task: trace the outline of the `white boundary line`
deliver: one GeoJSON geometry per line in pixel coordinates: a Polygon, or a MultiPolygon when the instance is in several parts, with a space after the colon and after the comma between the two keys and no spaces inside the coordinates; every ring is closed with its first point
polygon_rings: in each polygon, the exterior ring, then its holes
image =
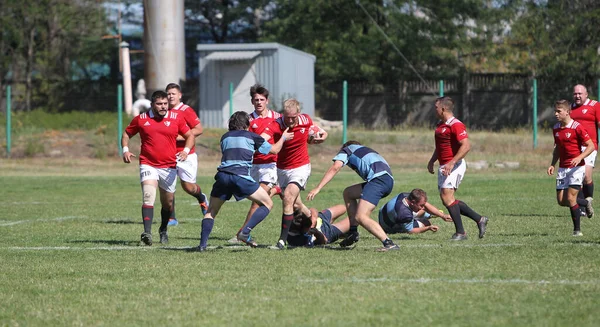
{"type": "Polygon", "coordinates": [[[299,282],[306,283],[332,284],[335,283],[399,283],[418,284],[435,283],[458,284],[515,284],[538,285],[600,285],[600,280],[589,280],[585,281],[579,280],[537,280],[515,279],[462,279],[440,278],[418,278],[414,279],[408,278],[404,279],[400,278],[391,278],[383,277],[381,278],[355,278],[337,279],[333,278],[329,279],[299,279],[299,282]]]}
{"type": "Polygon", "coordinates": [[[49,222],[60,221],[75,219],[84,219],[88,217],[86,216],[64,216],[66,217],[61,217],[50,219],[37,219],[23,220],[7,222],[0,222],[0,227],[6,226],[10,226],[27,223],[49,222]]]}

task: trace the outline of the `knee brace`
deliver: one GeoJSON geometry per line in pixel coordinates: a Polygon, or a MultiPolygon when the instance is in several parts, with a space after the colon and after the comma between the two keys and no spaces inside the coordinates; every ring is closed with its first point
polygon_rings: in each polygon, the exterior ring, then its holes
{"type": "Polygon", "coordinates": [[[143,198],[143,204],[147,206],[153,206],[155,201],[156,195],[156,187],[152,185],[143,184],[142,186],[143,198]]]}

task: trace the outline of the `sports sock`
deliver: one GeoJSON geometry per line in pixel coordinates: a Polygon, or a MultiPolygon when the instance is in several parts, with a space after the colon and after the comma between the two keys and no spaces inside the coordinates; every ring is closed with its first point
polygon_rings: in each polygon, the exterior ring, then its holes
{"type": "Polygon", "coordinates": [[[481,218],[481,215],[480,215],[472,209],[465,203],[463,201],[457,200],[458,201],[458,205],[460,209],[460,214],[464,215],[470,218],[476,222],[479,222],[481,218]]]}
{"type": "Polygon", "coordinates": [[[170,216],[169,218],[172,219],[176,219],[175,212],[175,198],[173,198],[173,202],[172,206],[173,210],[171,211],[170,216]]]}
{"type": "Polygon", "coordinates": [[[583,184],[582,190],[583,188],[583,193],[584,197],[591,197],[593,198],[594,189],[594,185],[593,182],[588,184],[583,184]]]}
{"type": "Polygon", "coordinates": [[[206,200],[206,198],[202,193],[201,189],[199,185],[195,184],[194,186],[194,190],[191,195],[195,197],[197,199],[199,203],[205,202],[206,200]]]}
{"type": "Polygon", "coordinates": [[[159,232],[166,231],[169,220],[172,214],[172,211],[170,211],[166,208],[162,207],[164,208],[161,208],[161,224],[159,228],[159,232]]]}
{"type": "Polygon", "coordinates": [[[358,231],[358,226],[350,226],[348,234],[350,234],[357,233],[358,231]]]}
{"type": "Polygon", "coordinates": [[[202,221],[200,247],[206,247],[207,245],[208,239],[213,227],[214,223],[214,219],[208,218],[204,218],[202,221]]]}
{"type": "Polygon", "coordinates": [[[383,241],[382,242],[383,246],[389,246],[394,245],[394,243],[391,239],[387,238],[383,241]]]}
{"type": "Polygon", "coordinates": [[[588,202],[588,201],[584,199],[586,198],[582,198],[578,196],[576,201],[578,206],[581,208],[585,208],[587,206],[588,202]]]}
{"type": "Polygon", "coordinates": [[[142,215],[144,227],[144,232],[147,233],[151,233],[152,229],[152,225],[154,209],[153,206],[142,205],[142,215]]]}
{"type": "Polygon", "coordinates": [[[244,234],[249,234],[253,228],[266,218],[270,211],[269,210],[266,206],[262,205],[255,210],[255,211],[246,225],[243,227],[242,232],[244,234]]]}
{"type": "Polygon", "coordinates": [[[461,211],[459,205],[459,201],[454,201],[450,206],[446,206],[447,209],[455,225],[456,233],[461,234],[465,234],[464,228],[462,222],[461,215],[461,211]]]}
{"type": "Polygon", "coordinates": [[[571,217],[573,221],[574,231],[579,231],[580,229],[580,217],[581,213],[579,209],[579,205],[577,204],[572,207],[570,207],[570,209],[571,217]]]}
{"type": "Polygon", "coordinates": [[[285,242],[287,241],[287,237],[288,235],[289,229],[293,220],[293,214],[283,214],[282,217],[281,231],[280,235],[279,240],[283,240],[285,242]]]}

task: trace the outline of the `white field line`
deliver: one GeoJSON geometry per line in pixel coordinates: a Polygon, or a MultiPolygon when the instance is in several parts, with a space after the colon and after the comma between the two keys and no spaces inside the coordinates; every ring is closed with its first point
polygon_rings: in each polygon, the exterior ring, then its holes
{"type": "Polygon", "coordinates": [[[66,217],[61,217],[50,219],[36,219],[24,220],[16,221],[4,222],[0,222],[0,227],[6,226],[10,226],[27,223],[49,222],[60,221],[75,219],[81,219],[88,218],[85,216],[64,216],[66,217]]]}
{"type": "Polygon", "coordinates": [[[337,278],[315,279],[299,279],[299,282],[306,283],[335,284],[333,283],[395,283],[418,284],[434,283],[451,284],[513,284],[536,285],[600,285],[600,280],[537,280],[515,279],[481,279],[477,278],[471,279],[432,278],[417,278],[413,279],[409,278],[393,278],[384,277],[380,278],[337,278]]]}

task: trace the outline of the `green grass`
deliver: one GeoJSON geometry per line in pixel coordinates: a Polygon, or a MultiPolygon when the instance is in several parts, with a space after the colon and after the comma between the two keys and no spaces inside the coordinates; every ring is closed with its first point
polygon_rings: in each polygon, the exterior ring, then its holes
{"type": "MultiPolygon", "coordinates": [[[[249,201],[226,203],[217,219],[209,244],[212,249],[204,254],[186,251],[199,243],[200,213],[195,200],[177,190],[177,209],[180,225],[170,229],[170,245],[145,248],[137,246],[142,227],[140,216],[141,195],[135,167],[127,165],[127,174],[108,171],[105,176],[72,176],[67,166],[62,176],[35,176],[2,174],[0,193],[0,274],[0,325],[192,325],[306,326],[323,325],[363,326],[367,325],[510,326],[595,326],[600,316],[597,306],[600,301],[599,251],[600,230],[598,218],[582,221],[583,238],[572,238],[568,209],[559,207],[554,198],[554,178],[545,176],[544,171],[469,171],[457,195],[476,210],[491,217],[485,240],[476,239],[476,224],[464,217],[470,240],[457,244],[449,242],[454,226],[439,220],[440,232],[412,236],[395,234],[392,238],[403,248],[397,252],[377,253],[378,241],[361,228],[361,240],[353,250],[341,250],[337,247],[275,251],[264,248],[251,249],[227,244],[244,219],[249,201]]],[[[422,186],[430,195],[430,202],[440,207],[435,176],[427,174],[423,166],[421,170],[395,168],[396,192],[422,186]]],[[[360,181],[350,169],[345,169],[309,204],[320,209],[340,202],[343,187],[360,181]]],[[[253,233],[260,245],[273,245],[279,233],[281,206],[276,200],[273,212],[253,233]]],[[[316,185],[327,165],[314,166],[309,187],[316,185]]],[[[208,192],[212,183],[212,173],[199,177],[199,184],[208,192]]]]}

